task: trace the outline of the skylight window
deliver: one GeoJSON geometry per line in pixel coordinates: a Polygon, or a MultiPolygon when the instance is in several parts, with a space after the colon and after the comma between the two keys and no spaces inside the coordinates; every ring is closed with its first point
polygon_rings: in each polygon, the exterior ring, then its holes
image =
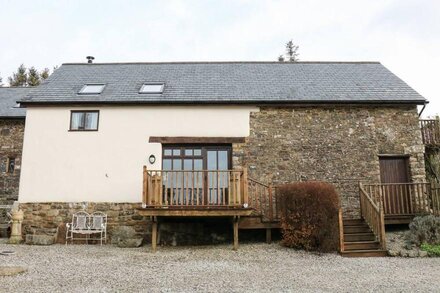
{"type": "Polygon", "coordinates": [[[105,86],[105,84],[85,84],[79,92],[79,94],[90,95],[96,94],[100,94],[103,90],[105,86]]]}
{"type": "Polygon", "coordinates": [[[144,94],[159,94],[163,93],[164,85],[164,83],[144,83],[141,88],[139,92],[139,93],[144,94]]]}

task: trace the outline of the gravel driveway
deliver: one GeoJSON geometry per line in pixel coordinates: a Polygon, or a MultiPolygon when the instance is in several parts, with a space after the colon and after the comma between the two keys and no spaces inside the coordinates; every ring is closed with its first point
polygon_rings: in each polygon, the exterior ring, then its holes
{"type": "Polygon", "coordinates": [[[336,291],[340,292],[369,291],[411,292],[418,291],[427,292],[440,291],[440,258],[343,258],[336,254],[316,255],[284,248],[276,244],[241,244],[239,251],[232,251],[230,246],[225,245],[202,247],[173,247],[159,248],[156,253],[151,253],[148,247],[132,249],[123,249],[111,246],[79,245],[28,246],[24,245],[15,246],[0,244],[0,250],[14,250],[17,254],[9,256],[0,256],[0,265],[12,266],[16,265],[28,267],[28,273],[11,277],[0,277],[0,292],[177,292],[282,292],[299,290],[303,291],[336,291]]]}

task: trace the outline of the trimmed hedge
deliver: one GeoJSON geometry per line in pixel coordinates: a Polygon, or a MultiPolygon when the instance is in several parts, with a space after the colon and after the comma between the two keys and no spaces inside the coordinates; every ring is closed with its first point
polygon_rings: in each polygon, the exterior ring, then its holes
{"type": "Polygon", "coordinates": [[[315,182],[311,181],[282,185],[277,188],[277,194],[280,200],[280,204],[282,211],[281,217],[282,245],[293,248],[324,252],[337,251],[339,246],[339,232],[338,221],[339,197],[333,185],[323,182],[315,182]]]}

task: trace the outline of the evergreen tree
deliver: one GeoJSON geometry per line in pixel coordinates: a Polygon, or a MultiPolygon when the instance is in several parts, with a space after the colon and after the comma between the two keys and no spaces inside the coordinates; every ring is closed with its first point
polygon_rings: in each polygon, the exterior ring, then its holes
{"type": "Polygon", "coordinates": [[[298,52],[299,46],[295,45],[294,46],[293,40],[290,40],[286,43],[285,48],[286,52],[285,55],[281,55],[278,57],[278,61],[281,62],[286,62],[284,61],[291,62],[295,62],[299,61],[299,57],[298,59],[299,54],[298,52]]]}
{"type": "Polygon", "coordinates": [[[36,67],[32,67],[28,69],[27,84],[29,86],[38,86],[41,82],[40,75],[36,69],[34,68],[36,67]]]}
{"type": "Polygon", "coordinates": [[[25,64],[21,64],[18,69],[16,73],[13,73],[12,77],[8,77],[9,85],[12,87],[27,86],[27,71],[25,66],[23,65],[25,64]]]}
{"type": "Polygon", "coordinates": [[[296,62],[300,59],[298,59],[299,53],[297,52],[300,46],[294,45],[293,40],[289,40],[286,44],[286,54],[288,58],[289,62],[296,62]]]}
{"type": "Polygon", "coordinates": [[[50,74],[50,70],[47,68],[45,68],[45,69],[41,71],[40,75],[41,81],[42,81],[48,78],[50,74]]]}
{"type": "MultiPolygon", "coordinates": [[[[48,78],[50,74],[50,69],[46,68],[39,72],[36,68],[32,66],[28,70],[23,64],[18,67],[17,72],[14,72],[12,76],[8,78],[9,84],[12,87],[38,86],[44,80],[48,78]]],[[[55,66],[54,69],[55,71],[55,66]]],[[[1,85],[1,80],[0,83],[1,85]]]]}

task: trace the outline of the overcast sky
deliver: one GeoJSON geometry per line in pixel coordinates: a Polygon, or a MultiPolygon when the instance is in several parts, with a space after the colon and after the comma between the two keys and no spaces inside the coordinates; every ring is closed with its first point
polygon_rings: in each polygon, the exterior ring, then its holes
{"type": "Polygon", "coordinates": [[[284,43],[291,38],[300,46],[300,61],[379,61],[430,101],[425,111],[426,116],[440,113],[439,85],[440,81],[440,0],[312,1],[253,1],[249,0],[177,1],[109,1],[60,1],[18,1],[0,0],[0,24],[2,31],[0,38],[0,74],[4,82],[21,63],[41,69],[69,62],[85,62],[85,56],[94,55],[97,62],[158,61],[272,61],[283,52],[284,43]]]}

